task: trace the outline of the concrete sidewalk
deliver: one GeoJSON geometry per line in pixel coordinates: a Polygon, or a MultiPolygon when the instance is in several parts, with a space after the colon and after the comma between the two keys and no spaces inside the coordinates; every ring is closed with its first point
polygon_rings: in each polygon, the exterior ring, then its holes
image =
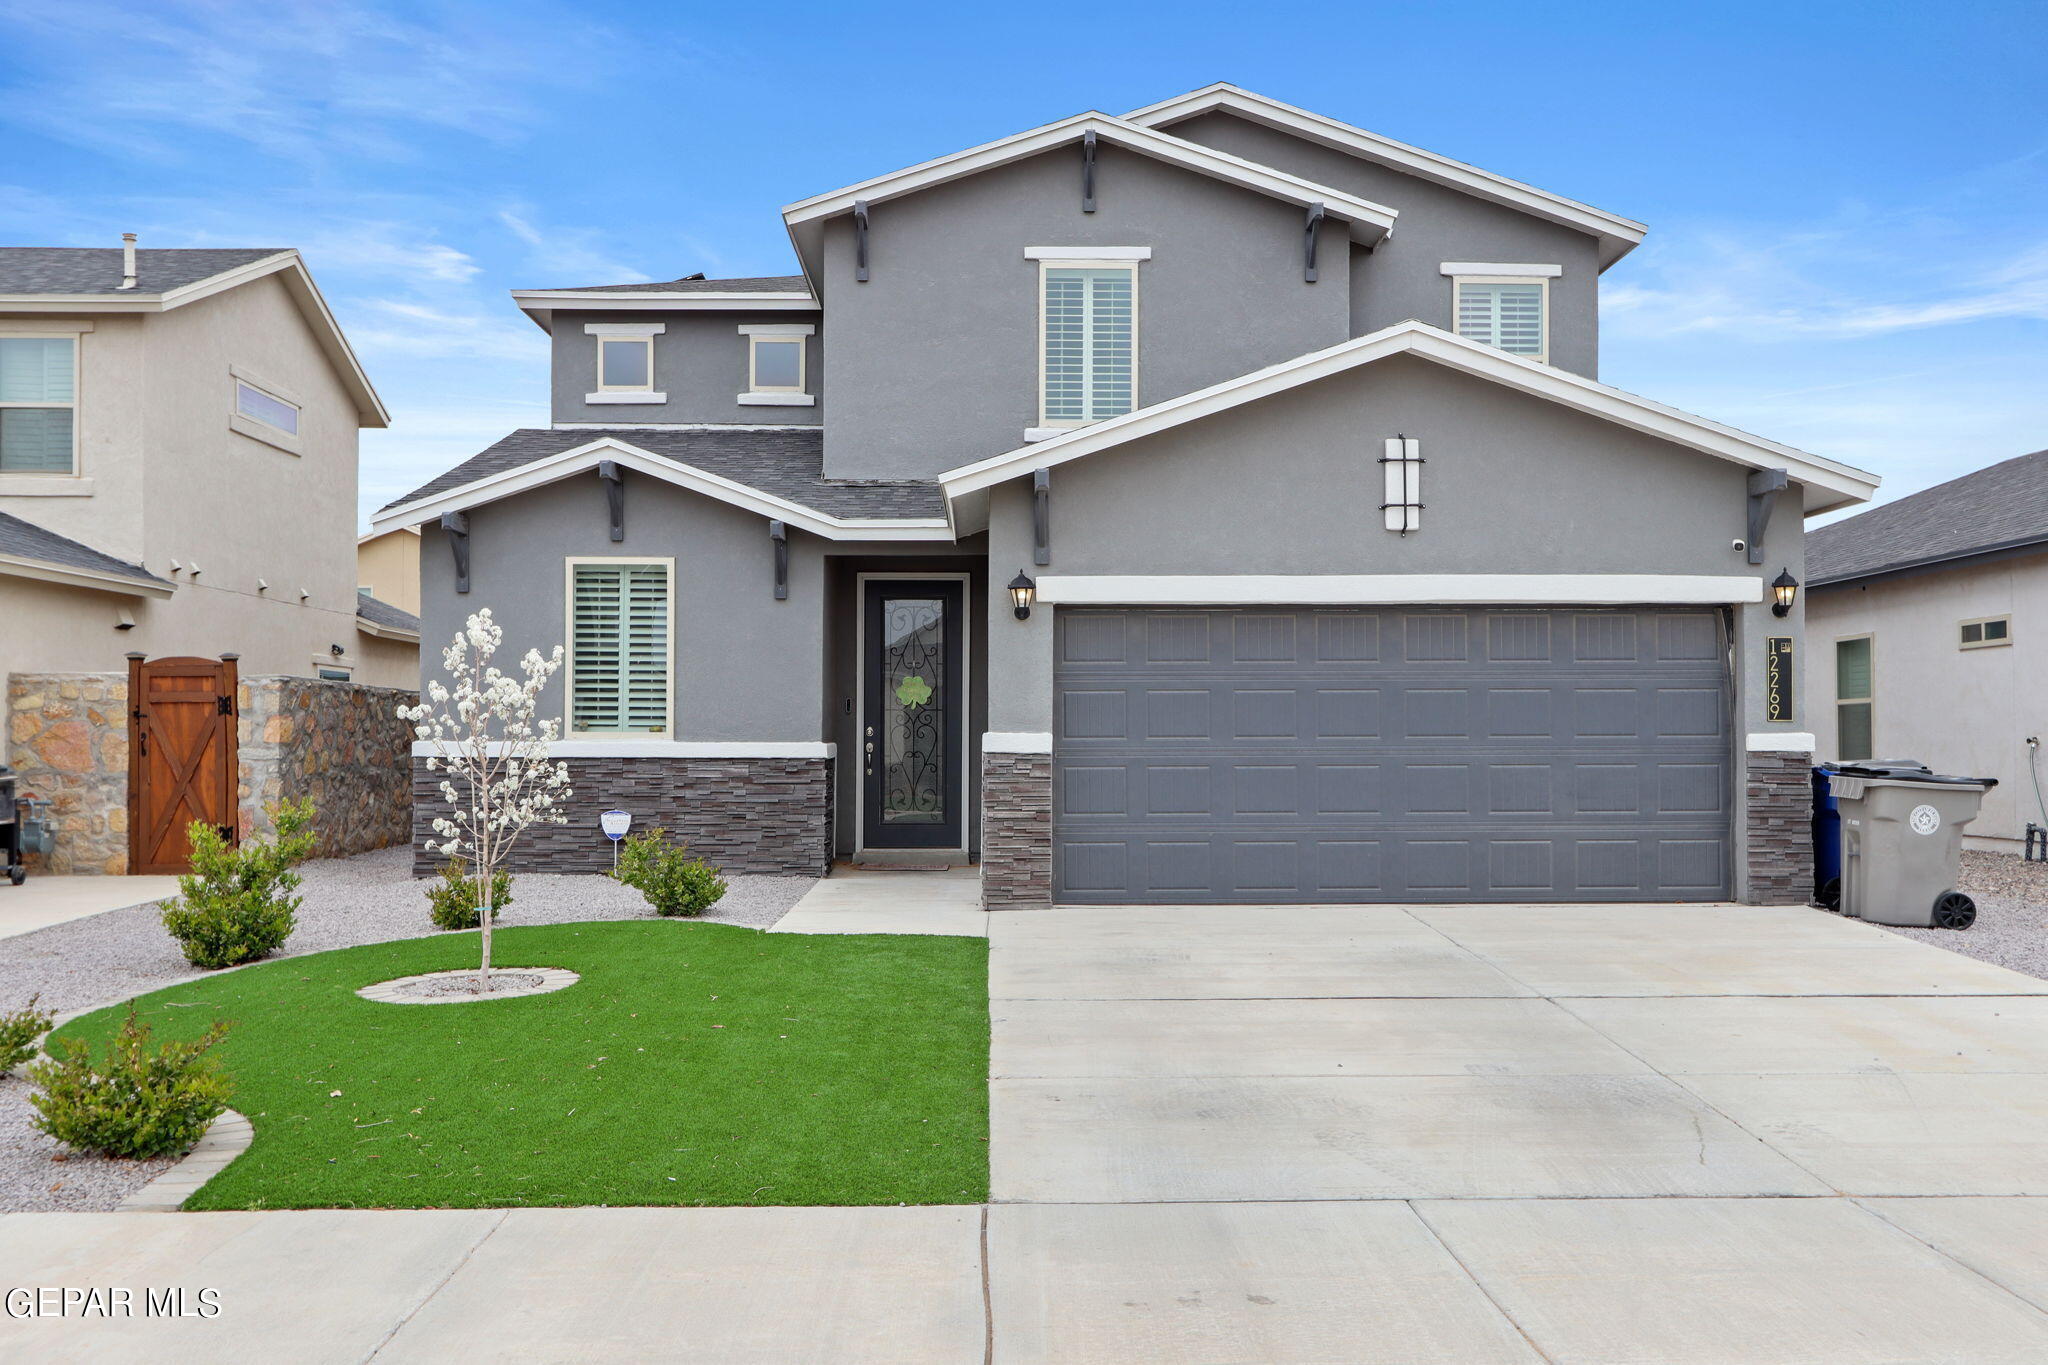
{"type": "Polygon", "coordinates": [[[178,880],[171,876],[41,876],[33,874],[18,888],[0,882],[0,940],[104,912],[145,904],[177,893],[178,880]]]}

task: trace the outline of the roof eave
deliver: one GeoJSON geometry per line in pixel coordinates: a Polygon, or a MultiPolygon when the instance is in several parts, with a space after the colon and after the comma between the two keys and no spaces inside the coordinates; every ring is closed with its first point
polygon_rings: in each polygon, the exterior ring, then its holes
{"type": "Polygon", "coordinates": [[[1812,576],[1809,581],[1809,589],[1840,587],[1971,566],[2013,557],[2031,552],[2048,552],[2048,535],[2031,535],[2026,537],[1974,547],[1964,550],[1871,567],[1833,576],[1812,576]]]}
{"type": "Polygon", "coordinates": [[[421,641],[421,632],[417,630],[409,630],[399,627],[381,624],[359,614],[356,618],[356,626],[359,632],[378,638],[417,644],[421,641]]]}
{"type": "Polygon", "coordinates": [[[153,577],[138,578],[23,556],[0,554],[0,575],[109,592],[127,596],[167,599],[175,594],[175,585],[153,577]]]}

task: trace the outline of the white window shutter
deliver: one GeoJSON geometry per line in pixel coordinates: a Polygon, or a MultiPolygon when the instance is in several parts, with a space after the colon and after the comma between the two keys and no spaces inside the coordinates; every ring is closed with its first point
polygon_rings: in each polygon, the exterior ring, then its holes
{"type": "Polygon", "coordinates": [[[588,564],[574,566],[571,645],[571,731],[587,733],[661,734],[669,730],[670,633],[668,567],[662,564],[588,564]]]}
{"type": "Polygon", "coordinates": [[[1388,531],[1403,532],[1418,530],[1420,513],[1420,471],[1419,438],[1394,437],[1384,440],[1383,477],[1384,526],[1388,531]]]}

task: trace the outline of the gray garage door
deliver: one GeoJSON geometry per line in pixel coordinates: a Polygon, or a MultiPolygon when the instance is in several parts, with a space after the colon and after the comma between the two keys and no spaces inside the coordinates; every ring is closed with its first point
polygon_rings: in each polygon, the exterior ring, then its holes
{"type": "Polygon", "coordinates": [[[1713,609],[1059,609],[1056,624],[1054,816],[1056,898],[1069,903],[1679,900],[1725,899],[1730,886],[1730,692],[1723,618],[1713,609]]]}

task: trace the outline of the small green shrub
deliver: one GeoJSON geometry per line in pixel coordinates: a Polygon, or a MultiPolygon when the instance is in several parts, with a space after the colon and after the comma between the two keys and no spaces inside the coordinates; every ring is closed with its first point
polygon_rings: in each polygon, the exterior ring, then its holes
{"type": "Polygon", "coordinates": [[[273,807],[277,833],[271,840],[251,840],[235,848],[212,826],[195,821],[189,828],[194,873],[178,879],[182,895],[166,904],[161,920],[193,965],[210,971],[269,956],[291,934],[302,898],[292,895],[303,879],[291,869],[311,853],[315,838],[309,830],[315,809],[310,800],[273,807]]]}
{"type": "Polygon", "coordinates": [[[75,1149],[140,1160],[188,1150],[226,1107],[233,1085],[206,1053],[225,1036],[228,1024],[218,1021],[199,1039],[151,1046],[151,1029],[138,1021],[132,1004],[124,1025],[110,1042],[104,1063],[96,1066],[89,1043],[77,1038],[62,1040],[58,1056],[33,1064],[28,1075],[38,1089],[29,1099],[39,1114],[35,1127],[75,1149]]]}
{"type": "Polygon", "coordinates": [[[53,1012],[38,1008],[39,994],[31,996],[26,1006],[19,1010],[0,1014],[0,1074],[12,1070],[35,1055],[37,1040],[50,1029],[54,1016],[53,1012]]]}
{"type": "MultiPolygon", "coordinates": [[[[479,928],[480,916],[476,893],[477,884],[468,863],[460,857],[453,857],[442,867],[440,883],[427,887],[432,922],[444,931],[479,928]]],[[[510,872],[500,869],[492,874],[489,898],[494,922],[512,899],[510,872]]]]}
{"type": "Polygon", "coordinates": [[[703,860],[690,857],[686,845],[670,841],[667,831],[659,827],[628,837],[620,849],[616,879],[639,890],[659,916],[696,916],[720,900],[728,886],[715,869],[703,860]]]}

